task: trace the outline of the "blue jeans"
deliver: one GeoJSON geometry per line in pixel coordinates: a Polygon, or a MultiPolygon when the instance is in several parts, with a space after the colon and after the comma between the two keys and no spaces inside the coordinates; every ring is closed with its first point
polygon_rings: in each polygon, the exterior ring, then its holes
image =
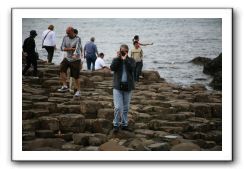
{"type": "Polygon", "coordinates": [[[88,57],[86,58],[87,64],[87,70],[91,70],[91,63],[92,65],[92,70],[95,70],[95,65],[96,57],[88,57]]]}
{"type": "Polygon", "coordinates": [[[125,91],[114,89],[113,90],[114,109],[114,118],[113,122],[114,126],[115,126],[119,127],[119,123],[121,123],[122,126],[128,126],[128,112],[131,99],[132,91],[125,91]]]}

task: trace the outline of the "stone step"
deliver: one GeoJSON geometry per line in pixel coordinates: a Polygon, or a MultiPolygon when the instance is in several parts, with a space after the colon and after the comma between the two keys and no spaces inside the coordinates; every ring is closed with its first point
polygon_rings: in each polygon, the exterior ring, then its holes
{"type": "Polygon", "coordinates": [[[38,119],[30,119],[26,120],[22,120],[22,130],[25,131],[34,131],[40,128],[40,123],[38,119]]]}
{"type": "Polygon", "coordinates": [[[170,149],[170,145],[167,143],[156,143],[149,145],[148,148],[153,151],[169,151],[170,149]]]}
{"type": "Polygon", "coordinates": [[[174,121],[184,121],[189,118],[192,117],[196,116],[195,115],[195,113],[191,112],[180,112],[176,113],[170,114],[165,115],[165,118],[161,116],[160,120],[161,119],[163,120],[174,121]]]}
{"type": "Polygon", "coordinates": [[[56,132],[60,130],[60,128],[59,119],[56,117],[46,116],[42,116],[44,117],[40,117],[38,118],[40,126],[39,129],[44,130],[53,130],[51,131],[56,132]]]}
{"type": "Polygon", "coordinates": [[[71,104],[72,105],[68,104],[69,105],[61,104],[57,104],[57,112],[61,114],[72,114],[70,113],[75,114],[83,114],[80,109],[81,109],[79,103],[78,105],[74,104],[75,105],[71,104]]]}
{"type": "Polygon", "coordinates": [[[23,110],[22,113],[22,118],[23,120],[27,119],[36,118],[43,116],[45,116],[49,114],[49,110],[44,108],[45,109],[35,109],[23,110]]]}
{"type": "Polygon", "coordinates": [[[85,117],[83,115],[79,114],[62,114],[55,117],[59,120],[59,129],[66,133],[68,132],[72,132],[76,133],[80,132],[84,132],[85,128],[85,117]]]}
{"type": "Polygon", "coordinates": [[[113,125],[112,122],[112,121],[105,119],[99,118],[101,119],[85,119],[85,131],[93,133],[97,133],[108,134],[110,130],[112,130],[113,125]]]}
{"type": "Polygon", "coordinates": [[[48,109],[50,113],[55,113],[57,110],[57,105],[55,103],[47,102],[35,102],[33,105],[34,108],[39,109],[47,108],[48,109]]]}
{"type": "Polygon", "coordinates": [[[149,123],[149,128],[153,130],[158,130],[163,128],[161,127],[179,127],[183,129],[185,129],[189,127],[189,123],[186,121],[175,121],[159,120],[151,120],[149,123]]]}
{"type": "Polygon", "coordinates": [[[31,101],[25,102],[25,100],[22,104],[22,110],[28,110],[34,107],[33,106],[33,105],[31,101]]]}
{"type": "Polygon", "coordinates": [[[126,147],[119,145],[116,141],[112,140],[109,141],[103,144],[99,147],[99,151],[127,151],[128,149],[126,147]]]}
{"type": "Polygon", "coordinates": [[[114,109],[110,108],[101,108],[103,109],[99,109],[97,114],[97,118],[101,118],[106,119],[112,121],[114,117],[114,109]]]}
{"type": "Polygon", "coordinates": [[[135,121],[140,122],[147,122],[151,120],[152,118],[152,116],[148,114],[144,113],[137,113],[133,116],[136,116],[134,117],[135,121]]]}
{"type": "Polygon", "coordinates": [[[51,151],[60,150],[62,149],[62,145],[66,144],[64,143],[66,142],[62,139],[58,138],[37,138],[37,139],[26,142],[25,143],[23,147],[23,151],[46,151],[50,150],[51,151]]]}
{"type": "Polygon", "coordinates": [[[22,134],[22,140],[25,141],[34,140],[36,138],[35,133],[34,131],[23,131],[22,134]]]}
{"type": "Polygon", "coordinates": [[[53,138],[54,136],[54,132],[51,130],[36,130],[35,132],[35,136],[39,138],[53,138]]]}
{"type": "Polygon", "coordinates": [[[47,91],[45,89],[41,88],[34,88],[30,86],[24,85],[22,87],[22,92],[25,93],[29,93],[33,95],[43,95],[47,94],[47,91]]]}
{"type": "Polygon", "coordinates": [[[147,123],[137,123],[139,122],[135,123],[135,126],[134,124],[135,129],[144,129],[148,128],[148,127],[147,123]]]}
{"type": "Polygon", "coordinates": [[[66,98],[54,97],[49,97],[48,100],[48,102],[59,104],[70,100],[70,98],[66,98]]]}
{"type": "Polygon", "coordinates": [[[97,133],[77,133],[72,135],[73,139],[75,145],[90,146],[99,146],[107,141],[107,136],[103,134],[97,133]]]}
{"type": "Polygon", "coordinates": [[[79,151],[82,147],[83,149],[83,146],[74,144],[72,143],[67,143],[63,145],[62,146],[62,150],[65,151],[79,151]]]}
{"type": "Polygon", "coordinates": [[[52,86],[60,86],[61,84],[59,79],[56,80],[55,78],[55,80],[53,79],[49,80],[45,80],[42,84],[42,85],[44,88],[48,88],[52,86]]]}
{"type": "Polygon", "coordinates": [[[181,133],[185,130],[184,129],[183,127],[173,127],[169,126],[171,127],[166,126],[162,126],[161,128],[160,126],[160,130],[173,134],[176,134],[181,133]]]}

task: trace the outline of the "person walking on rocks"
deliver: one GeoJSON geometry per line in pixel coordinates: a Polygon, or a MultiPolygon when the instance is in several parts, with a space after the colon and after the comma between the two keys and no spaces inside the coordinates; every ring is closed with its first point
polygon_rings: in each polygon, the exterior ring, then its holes
{"type": "Polygon", "coordinates": [[[61,50],[65,52],[66,52],[66,54],[62,61],[60,65],[60,78],[63,85],[60,89],[57,90],[60,92],[64,92],[69,91],[66,80],[67,80],[67,69],[70,68],[70,76],[73,77],[74,77],[76,86],[77,87],[77,91],[76,91],[74,96],[76,97],[80,97],[80,81],[79,76],[80,72],[81,60],[81,49],[80,51],[81,45],[81,39],[77,36],[75,35],[73,27],[68,27],[66,30],[66,34],[67,34],[63,39],[62,45],[61,46],[61,50]]]}
{"type": "Polygon", "coordinates": [[[54,51],[56,48],[56,39],[55,41],[56,36],[54,31],[52,30],[54,30],[54,26],[53,25],[49,25],[47,30],[44,31],[42,35],[42,48],[45,48],[48,54],[47,59],[48,63],[52,63],[52,62],[54,51]]]}
{"type": "Polygon", "coordinates": [[[94,42],[95,42],[95,38],[93,37],[91,37],[90,41],[86,43],[85,47],[84,48],[84,58],[86,58],[87,64],[87,70],[91,70],[91,63],[92,65],[92,70],[95,70],[95,62],[97,58],[98,54],[97,46],[96,46],[94,42]]]}
{"type": "MultiPolygon", "coordinates": [[[[70,76],[69,85],[69,91],[72,92],[76,92],[77,90],[77,86],[74,86],[75,83],[73,82],[75,81],[74,77],[70,76]]],[[[82,53],[83,49],[82,48],[82,43],[81,45],[81,49],[80,47],[81,53],[81,58],[80,56],[81,60],[81,64],[80,69],[81,71],[83,67],[83,59],[82,55],[83,57],[82,53]]],[[[79,39],[80,37],[78,35],[78,30],[76,29],[74,29],[75,37],[76,35],[79,39]]]]}
{"type": "Polygon", "coordinates": [[[22,75],[25,75],[27,71],[30,67],[32,65],[34,69],[33,74],[34,78],[38,78],[37,73],[37,58],[38,60],[36,53],[36,47],[35,40],[34,40],[37,35],[36,31],[35,30],[31,30],[30,32],[30,36],[24,40],[23,47],[22,45],[23,50],[23,54],[26,58],[26,64],[23,70],[22,75]]]}
{"type": "Polygon", "coordinates": [[[128,57],[128,55],[129,49],[127,45],[124,44],[120,46],[120,51],[117,52],[117,57],[113,59],[113,60],[110,66],[111,70],[114,71],[113,80],[113,89],[114,111],[114,118],[113,122],[114,128],[114,132],[118,132],[120,123],[121,123],[122,129],[123,130],[128,130],[128,114],[130,102],[132,94],[132,90],[134,89],[134,77],[133,77],[135,66],[135,62],[133,58],[128,57]]]}
{"type": "Polygon", "coordinates": [[[141,49],[138,41],[134,41],[134,47],[131,51],[131,57],[135,60],[136,64],[134,75],[136,83],[137,82],[139,82],[139,76],[141,76],[142,69],[143,65],[143,50],[141,49]]]}

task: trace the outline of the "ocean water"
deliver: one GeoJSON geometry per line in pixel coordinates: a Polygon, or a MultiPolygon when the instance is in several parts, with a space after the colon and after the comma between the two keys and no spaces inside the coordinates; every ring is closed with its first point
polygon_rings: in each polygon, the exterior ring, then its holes
{"type": "MultiPolygon", "coordinates": [[[[218,54],[222,52],[222,20],[218,18],[179,18],[172,18],[168,19],[164,18],[141,18],[130,19],[126,18],[98,19],[88,19],[84,18],[80,19],[74,18],[70,19],[42,18],[35,19],[27,18],[22,20],[22,40],[29,36],[29,31],[33,29],[37,31],[38,35],[36,38],[37,49],[41,59],[46,59],[47,54],[45,50],[41,48],[41,36],[43,31],[46,30],[49,24],[53,24],[55,26],[57,49],[54,54],[53,62],[56,64],[60,63],[62,59],[60,48],[65,31],[68,26],[72,26],[79,31],[78,36],[80,36],[82,41],[83,46],[93,35],[96,39],[95,41],[99,52],[103,52],[105,55],[105,61],[108,66],[110,65],[112,60],[115,56],[121,44],[128,44],[131,49],[133,47],[132,40],[135,35],[140,35],[140,43],[149,43],[153,42],[154,44],[150,46],[142,46],[144,53],[144,64],[143,69],[150,70],[157,70],[166,81],[185,86],[188,86],[192,84],[205,84],[208,88],[208,84],[211,80],[211,77],[202,73],[203,66],[195,65],[188,62],[198,56],[211,58],[215,58],[218,54]]],[[[86,69],[86,64],[84,64],[84,69],[86,69]]]]}

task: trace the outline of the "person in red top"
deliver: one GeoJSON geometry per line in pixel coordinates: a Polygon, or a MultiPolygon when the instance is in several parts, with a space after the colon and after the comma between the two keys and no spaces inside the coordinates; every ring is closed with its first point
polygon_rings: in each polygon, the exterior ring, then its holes
{"type": "Polygon", "coordinates": [[[147,43],[143,44],[139,42],[139,35],[135,35],[133,39],[132,38],[133,43],[133,45],[136,40],[140,46],[142,46],[153,45],[153,43],[147,43]]]}

